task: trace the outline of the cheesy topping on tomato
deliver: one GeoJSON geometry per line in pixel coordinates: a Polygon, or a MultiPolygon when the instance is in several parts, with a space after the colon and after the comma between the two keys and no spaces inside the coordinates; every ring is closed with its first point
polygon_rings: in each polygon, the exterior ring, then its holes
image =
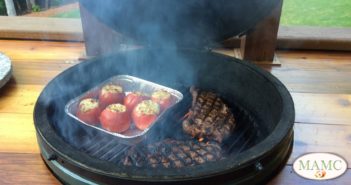
{"type": "Polygon", "coordinates": [[[171,94],[168,92],[164,90],[157,90],[159,91],[155,91],[152,95],[152,98],[154,98],[158,100],[164,100],[170,98],[171,94]]]}
{"type": "Polygon", "coordinates": [[[149,96],[147,94],[139,91],[137,91],[133,92],[133,93],[139,96],[146,96],[144,97],[149,96]]]}
{"type": "Polygon", "coordinates": [[[79,107],[82,112],[86,112],[93,109],[98,107],[99,105],[98,101],[96,99],[90,98],[88,98],[83,100],[79,103],[79,107]]]}
{"type": "Polygon", "coordinates": [[[103,86],[102,91],[103,94],[108,93],[121,93],[123,92],[123,88],[121,86],[117,85],[110,84],[108,85],[103,86]]]}
{"type": "Polygon", "coordinates": [[[126,112],[126,106],[125,106],[121,104],[112,104],[108,106],[107,109],[111,110],[113,112],[126,112]]]}
{"type": "Polygon", "coordinates": [[[160,112],[160,106],[156,103],[151,100],[145,100],[143,101],[137,105],[135,109],[136,109],[137,114],[154,115],[158,115],[160,112]]]}

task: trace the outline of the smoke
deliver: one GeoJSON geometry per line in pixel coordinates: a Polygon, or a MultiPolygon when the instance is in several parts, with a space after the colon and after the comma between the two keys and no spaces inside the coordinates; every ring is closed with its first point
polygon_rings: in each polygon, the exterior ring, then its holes
{"type": "Polygon", "coordinates": [[[144,46],[153,48],[158,47],[174,48],[178,46],[187,47],[193,46],[199,42],[205,42],[212,34],[204,32],[211,29],[206,23],[210,17],[211,11],[202,11],[205,10],[210,10],[206,5],[205,1],[197,1],[191,0],[180,3],[177,1],[167,1],[143,0],[135,1],[125,0],[113,1],[109,0],[103,3],[95,1],[82,1],[82,7],[87,9],[89,13],[95,16],[106,25],[120,33],[125,37],[131,38],[144,46]]]}
{"type": "Polygon", "coordinates": [[[219,42],[244,32],[255,25],[263,16],[267,15],[279,0],[254,0],[250,1],[234,0],[181,0],[106,0],[103,2],[91,0],[81,0],[82,17],[89,16],[89,19],[83,21],[83,27],[90,28],[84,33],[93,31],[96,35],[90,35],[91,38],[99,38],[96,40],[90,38],[88,45],[96,46],[95,42],[98,44],[106,45],[114,47],[115,40],[98,40],[102,35],[116,32],[124,36],[118,40],[122,40],[128,44],[135,41],[145,47],[158,48],[190,48],[203,49],[207,47],[211,48],[217,45],[219,42]],[[97,24],[90,22],[92,18],[97,20],[97,24]],[[105,28],[100,28],[106,26],[110,30],[106,32],[105,28]],[[90,23],[97,27],[89,27],[90,23]]]}
{"type": "MultiPolygon", "coordinates": [[[[187,88],[193,85],[198,85],[205,88],[218,88],[224,86],[216,83],[221,81],[225,84],[230,84],[233,77],[225,76],[229,79],[224,79],[222,72],[228,67],[233,67],[226,61],[219,65],[216,61],[217,57],[208,54],[207,47],[212,48],[218,41],[231,37],[244,31],[258,20],[267,10],[273,0],[261,0],[257,4],[241,1],[241,6],[237,6],[238,0],[220,0],[216,1],[194,0],[188,0],[180,2],[176,0],[106,0],[102,2],[94,0],[82,0],[81,4],[88,12],[105,26],[117,32],[118,38],[124,37],[117,46],[113,46],[114,39],[108,36],[104,36],[105,32],[99,34],[99,28],[92,32],[85,44],[98,48],[102,44],[108,43],[113,49],[109,50],[110,54],[86,61],[64,72],[49,84],[42,97],[48,99],[42,104],[47,107],[50,121],[58,134],[70,144],[79,149],[87,144],[98,143],[101,147],[105,144],[95,138],[107,137],[119,143],[117,139],[82,124],[66,115],[64,108],[67,102],[109,78],[116,75],[131,75],[182,91],[182,93],[187,93],[187,88]],[[257,8],[258,4],[263,5],[262,11],[253,11],[252,21],[249,17],[242,18],[241,14],[245,11],[239,8],[257,8]],[[134,48],[136,43],[143,48],[128,50],[122,48],[134,48]],[[95,40],[92,38],[100,38],[95,40]]],[[[158,127],[151,132],[154,137],[148,138],[151,142],[167,136],[172,133],[163,131],[169,124],[163,121],[162,128],[158,127]]],[[[237,94],[229,86],[227,91],[222,94],[237,94]]],[[[106,53],[100,49],[98,53],[106,53]]],[[[245,84],[244,80],[238,82],[245,84]]],[[[89,24],[88,19],[84,24],[89,24]]],[[[87,33],[91,30],[83,30],[87,33]]],[[[84,27],[93,29],[93,27],[84,27]]]]}

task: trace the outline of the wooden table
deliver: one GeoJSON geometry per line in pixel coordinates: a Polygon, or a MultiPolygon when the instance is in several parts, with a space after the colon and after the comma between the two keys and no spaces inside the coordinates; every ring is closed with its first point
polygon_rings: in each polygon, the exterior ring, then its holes
{"type": "MultiPolygon", "coordinates": [[[[296,175],[292,170],[292,163],[297,156],[310,152],[332,152],[343,156],[351,165],[351,52],[339,52],[297,51],[280,51],[276,53],[282,63],[281,67],[262,66],[280,79],[289,89],[294,99],[296,111],[295,138],[293,154],[282,172],[268,184],[274,185],[279,184],[285,185],[308,184],[351,184],[351,166],[342,177],[331,181],[313,181],[304,179],[296,175]]],[[[77,64],[77,58],[84,54],[84,43],[78,43],[5,40],[0,40],[0,52],[3,52],[13,60],[13,78],[0,92],[0,184],[60,184],[46,167],[40,156],[35,134],[35,129],[33,123],[33,110],[36,99],[46,83],[62,71],[73,65],[77,64]]],[[[231,53],[227,50],[221,51],[225,53],[231,53]]]]}

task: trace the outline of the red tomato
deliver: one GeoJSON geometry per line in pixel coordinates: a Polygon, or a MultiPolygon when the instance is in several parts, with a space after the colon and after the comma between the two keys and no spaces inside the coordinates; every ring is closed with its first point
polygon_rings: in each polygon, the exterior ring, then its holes
{"type": "Polygon", "coordinates": [[[99,90],[93,90],[88,92],[84,95],[83,99],[90,98],[92,98],[97,99],[99,94],[99,90]]]}
{"type": "Polygon", "coordinates": [[[101,111],[99,106],[99,102],[95,99],[91,98],[86,98],[88,99],[82,99],[84,100],[80,101],[76,115],[79,119],[86,123],[93,125],[96,125],[100,122],[99,121],[98,117],[101,111]]]}
{"type": "Polygon", "coordinates": [[[161,112],[162,111],[166,109],[172,105],[172,97],[170,93],[166,91],[162,90],[157,90],[159,91],[155,91],[151,96],[151,100],[159,104],[161,108],[161,112]]]}
{"type": "Polygon", "coordinates": [[[130,115],[129,114],[125,106],[121,104],[111,104],[104,109],[101,114],[100,117],[101,126],[108,131],[120,133],[125,131],[129,129],[131,121],[130,115]]]}
{"type": "Polygon", "coordinates": [[[102,109],[104,109],[106,107],[111,104],[119,103],[123,103],[124,95],[123,89],[121,86],[110,84],[103,86],[99,94],[99,101],[102,109]]]}
{"type": "Polygon", "coordinates": [[[149,98],[139,92],[133,92],[129,94],[124,98],[124,104],[127,108],[127,110],[132,111],[136,105],[140,103],[142,101],[147,99],[149,98]]]}
{"type": "Polygon", "coordinates": [[[149,127],[157,118],[160,112],[160,106],[156,103],[150,100],[144,100],[136,106],[133,110],[132,114],[132,118],[134,122],[136,127],[140,130],[143,130],[149,127]]]}

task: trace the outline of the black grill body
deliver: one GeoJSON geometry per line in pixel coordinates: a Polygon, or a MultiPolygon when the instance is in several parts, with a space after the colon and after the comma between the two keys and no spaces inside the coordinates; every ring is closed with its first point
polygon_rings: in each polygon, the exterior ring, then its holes
{"type": "MultiPolygon", "coordinates": [[[[285,164],[292,150],[294,114],[294,106],[291,96],[283,84],[272,75],[247,62],[207,51],[167,49],[163,50],[139,49],[84,61],[66,70],[51,81],[42,92],[35,106],[34,119],[38,140],[44,160],[51,170],[64,182],[73,184],[82,183],[113,184],[158,184],[162,183],[181,184],[212,184],[216,183],[247,184],[258,184],[266,181],[276,174],[285,164]],[[238,127],[233,136],[224,143],[228,156],[223,160],[211,163],[178,169],[171,168],[167,169],[159,168],[154,169],[130,167],[115,164],[112,159],[125,147],[118,143],[114,143],[112,138],[79,123],[64,113],[64,106],[68,101],[102,82],[112,76],[121,74],[131,75],[179,90],[186,93],[188,87],[193,86],[218,93],[232,107],[239,120],[238,127]],[[92,143],[99,143],[95,147],[92,143]]],[[[182,136],[175,134],[171,135],[166,131],[173,127],[161,123],[149,134],[148,143],[171,137],[176,138],[182,136]],[[153,132],[161,133],[156,136],[153,132]]],[[[186,100],[183,105],[179,103],[180,109],[171,110],[168,117],[180,115],[187,105],[186,100]]]]}

